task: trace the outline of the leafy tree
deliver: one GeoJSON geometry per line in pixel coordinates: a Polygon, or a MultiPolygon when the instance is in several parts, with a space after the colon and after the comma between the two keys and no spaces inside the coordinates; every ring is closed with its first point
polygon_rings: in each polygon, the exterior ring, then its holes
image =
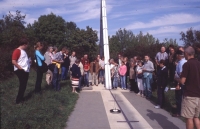
{"type": "Polygon", "coordinates": [[[37,22],[36,20],[32,25],[29,24],[27,28],[29,33],[32,33],[35,38],[39,41],[46,42],[53,45],[58,46],[66,41],[65,36],[65,21],[62,17],[58,16],[54,15],[56,14],[50,13],[52,14],[44,15],[40,16],[37,22]]]}
{"type": "Polygon", "coordinates": [[[21,12],[17,10],[16,13],[17,14],[11,14],[10,12],[1,19],[0,20],[0,50],[3,54],[0,57],[0,78],[5,76],[5,71],[14,69],[13,68],[12,66],[11,59],[12,52],[18,45],[18,41],[19,41],[21,37],[25,37],[26,36],[24,32],[25,28],[24,23],[25,25],[24,18],[25,20],[25,15],[21,15],[21,12]]]}
{"type": "Polygon", "coordinates": [[[129,58],[130,58],[137,55],[138,56],[142,57],[146,54],[150,55],[151,58],[155,58],[154,57],[158,51],[160,51],[161,46],[163,45],[167,48],[170,44],[177,45],[176,40],[170,39],[166,39],[162,42],[161,42],[150,34],[149,33],[145,34],[144,35],[141,31],[139,34],[135,35],[134,35],[132,31],[129,31],[125,29],[119,29],[116,33],[116,34],[111,37],[109,37],[110,49],[110,54],[112,58],[118,57],[117,56],[117,54],[120,53],[129,58]]]}
{"type": "Polygon", "coordinates": [[[195,30],[192,28],[189,29],[185,32],[187,33],[182,32],[180,33],[181,37],[180,41],[181,39],[184,43],[184,46],[195,46],[196,44],[200,44],[200,30],[195,30]]]}

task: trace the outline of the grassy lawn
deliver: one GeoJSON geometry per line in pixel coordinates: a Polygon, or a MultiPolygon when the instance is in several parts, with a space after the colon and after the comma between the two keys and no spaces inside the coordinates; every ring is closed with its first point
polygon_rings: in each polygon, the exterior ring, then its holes
{"type": "Polygon", "coordinates": [[[18,92],[18,80],[16,76],[13,77],[7,80],[3,81],[0,82],[1,92],[1,129],[61,129],[67,126],[66,124],[68,117],[73,110],[74,107],[78,98],[78,94],[71,93],[70,81],[65,81],[61,82],[61,91],[59,92],[54,91],[51,86],[46,85],[45,78],[43,78],[42,89],[43,94],[39,95],[34,94],[34,86],[36,78],[36,73],[32,70],[30,73],[26,91],[25,94],[26,101],[22,104],[20,104],[16,105],[15,102],[16,96],[18,92]]]}
{"type": "MultiPolygon", "coordinates": [[[[176,105],[175,94],[175,90],[170,90],[167,92],[165,92],[165,103],[164,110],[168,111],[171,115],[172,114],[176,113],[176,105]]],[[[151,98],[152,102],[154,102],[156,105],[157,103],[157,90],[156,90],[152,92],[152,100],[151,98]]],[[[181,120],[185,122],[185,119],[182,117],[180,117],[181,120]]],[[[170,87],[174,87],[171,83],[169,86],[170,87]]]]}

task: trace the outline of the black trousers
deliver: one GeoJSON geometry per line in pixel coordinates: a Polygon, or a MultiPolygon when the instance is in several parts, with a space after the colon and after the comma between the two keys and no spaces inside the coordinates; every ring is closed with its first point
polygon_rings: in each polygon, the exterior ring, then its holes
{"type": "Polygon", "coordinates": [[[140,92],[139,91],[137,84],[138,83],[134,80],[136,79],[129,79],[130,83],[130,87],[131,85],[130,90],[135,92],[136,93],[140,92]]]}
{"type": "Polygon", "coordinates": [[[25,70],[18,70],[16,71],[15,72],[15,73],[17,76],[19,80],[19,87],[18,96],[17,94],[16,102],[17,104],[24,100],[24,95],[26,88],[29,75],[29,73],[24,71],[25,70]]]}
{"type": "Polygon", "coordinates": [[[35,87],[35,93],[37,93],[41,92],[41,85],[43,76],[43,72],[41,70],[37,69],[37,75],[35,87]]]}
{"type": "Polygon", "coordinates": [[[125,85],[126,89],[128,89],[127,82],[128,75],[126,75],[125,85]]]}
{"type": "MultiPolygon", "coordinates": [[[[178,90],[175,90],[175,96],[177,109],[177,114],[179,114],[180,116],[181,112],[181,106],[183,93],[182,89],[178,90]]],[[[181,88],[182,88],[182,87],[181,86],[181,88]]]]}
{"type": "Polygon", "coordinates": [[[170,82],[173,82],[174,80],[174,78],[176,67],[174,64],[169,64],[169,76],[170,82]]]}
{"type": "Polygon", "coordinates": [[[157,91],[158,101],[158,106],[159,104],[162,108],[164,106],[165,102],[165,96],[164,92],[165,88],[163,87],[164,88],[158,87],[157,91]]]}

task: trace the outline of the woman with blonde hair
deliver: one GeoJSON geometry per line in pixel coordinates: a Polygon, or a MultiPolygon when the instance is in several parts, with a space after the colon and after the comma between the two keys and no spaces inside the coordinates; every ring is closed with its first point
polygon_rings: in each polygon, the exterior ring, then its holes
{"type": "Polygon", "coordinates": [[[41,52],[41,49],[42,51],[44,45],[42,44],[44,43],[39,42],[38,41],[34,47],[35,49],[35,56],[37,68],[37,75],[35,87],[35,93],[41,93],[41,86],[43,75],[44,72],[42,67],[45,59],[41,52]]]}

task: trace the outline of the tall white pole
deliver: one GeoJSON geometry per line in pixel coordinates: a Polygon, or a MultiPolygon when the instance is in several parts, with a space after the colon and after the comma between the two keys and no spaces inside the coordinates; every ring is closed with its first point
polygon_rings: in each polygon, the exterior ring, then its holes
{"type": "Polygon", "coordinates": [[[102,1],[102,14],[103,30],[103,37],[104,49],[105,65],[105,83],[106,89],[112,89],[111,80],[110,68],[109,61],[110,58],[109,49],[108,33],[107,22],[106,6],[106,0],[102,0],[101,3],[102,1]]]}

